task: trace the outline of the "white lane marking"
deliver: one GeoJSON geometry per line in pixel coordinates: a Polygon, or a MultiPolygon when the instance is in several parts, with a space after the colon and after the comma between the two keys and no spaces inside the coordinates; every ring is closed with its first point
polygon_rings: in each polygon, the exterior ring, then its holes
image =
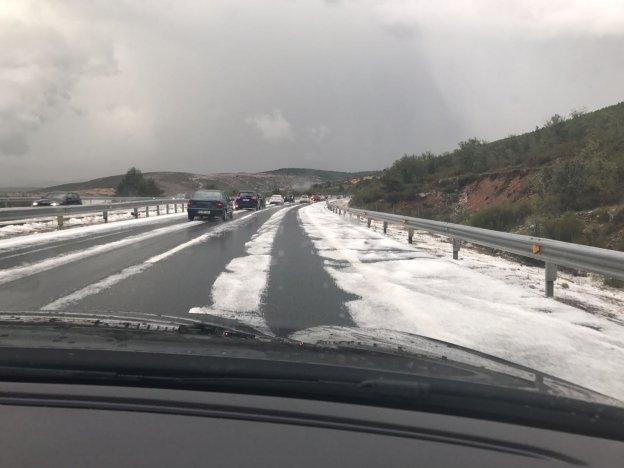
{"type": "Polygon", "coordinates": [[[186,229],[201,224],[201,221],[193,221],[157,229],[156,230],[129,237],[116,241],[98,245],[76,252],[61,255],[38,262],[19,266],[0,271],[0,285],[42,272],[86,258],[114,250],[131,244],[136,243],[155,237],[186,229]]]}
{"type": "Polygon", "coordinates": [[[0,253],[17,248],[22,248],[45,244],[53,242],[84,237],[92,234],[110,231],[121,231],[131,229],[142,226],[163,223],[181,218],[186,218],[186,212],[168,214],[133,220],[113,222],[109,223],[80,227],[64,230],[26,235],[8,239],[0,240],[0,253]]]}
{"type": "Polygon", "coordinates": [[[227,265],[225,271],[218,276],[211,289],[212,306],[193,307],[188,311],[192,314],[207,314],[240,321],[266,333],[272,333],[259,311],[262,293],[266,289],[271,260],[271,252],[278,229],[286,213],[295,206],[281,209],[270,217],[246,245],[246,251],[248,255],[235,258],[227,265]]]}
{"type": "Polygon", "coordinates": [[[204,242],[221,234],[238,228],[242,223],[250,220],[258,213],[256,212],[248,216],[244,216],[230,222],[218,225],[213,229],[207,233],[203,234],[160,254],[154,256],[139,264],[133,265],[124,269],[97,282],[88,285],[68,295],[57,299],[41,308],[41,310],[60,310],[89,296],[97,294],[132,276],[144,272],[156,263],[165,259],[181,251],[204,242]]]}

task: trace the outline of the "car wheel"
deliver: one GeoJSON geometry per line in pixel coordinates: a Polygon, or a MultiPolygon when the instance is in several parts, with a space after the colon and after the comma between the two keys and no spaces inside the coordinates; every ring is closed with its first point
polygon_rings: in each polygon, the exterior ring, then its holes
{"type": "Polygon", "coordinates": [[[227,212],[224,210],[222,213],[221,217],[222,221],[226,221],[227,217],[227,212]]]}
{"type": "Polygon", "coordinates": [[[193,221],[195,217],[194,215],[190,214],[188,214],[188,219],[189,221],[193,221]]]}

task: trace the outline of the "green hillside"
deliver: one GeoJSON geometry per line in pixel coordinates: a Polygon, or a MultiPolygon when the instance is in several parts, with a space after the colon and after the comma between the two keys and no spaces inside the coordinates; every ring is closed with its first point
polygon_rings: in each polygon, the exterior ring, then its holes
{"type": "Polygon", "coordinates": [[[624,225],[624,210],[620,205],[624,198],[624,102],[591,113],[573,112],[568,118],[556,115],[534,131],[489,143],[475,138],[460,143],[454,151],[438,155],[430,153],[405,156],[383,171],[380,177],[358,183],[352,200],[354,206],[391,210],[411,215],[464,223],[500,230],[522,232],[570,241],[623,249],[622,232],[624,225]]]}

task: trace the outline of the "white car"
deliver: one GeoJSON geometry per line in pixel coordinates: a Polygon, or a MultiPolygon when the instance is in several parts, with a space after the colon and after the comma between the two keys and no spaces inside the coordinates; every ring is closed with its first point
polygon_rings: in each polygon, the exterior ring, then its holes
{"type": "Polygon", "coordinates": [[[304,203],[308,204],[310,203],[310,199],[308,195],[301,195],[298,200],[297,202],[301,204],[304,203]]]}
{"type": "Polygon", "coordinates": [[[268,201],[269,205],[283,205],[284,203],[284,199],[282,195],[277,194],[271,196],[268,201]]]}

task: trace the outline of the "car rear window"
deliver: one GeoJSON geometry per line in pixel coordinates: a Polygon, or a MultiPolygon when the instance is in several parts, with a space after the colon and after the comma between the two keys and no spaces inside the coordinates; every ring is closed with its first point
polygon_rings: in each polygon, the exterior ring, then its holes
{"type": "Polygon", "coordinates": [[[254,196],[255,194],[255,192],[251,192],[248,191],[244,192],[240,192],[239,195],[242,196],[254,196]]]}
{"type": "Polygon", "coordinates": [[[52,192],[45,195],[44,198],[53,199],[62,199],[67,194],[64,192],[52,192]]]}
{"type": "Polygon", "coordinates": [[[192,198],[195,199],[210,199],[221,198],[222,196],[220,191],[199,191],[195,192],[192,198]]]}

